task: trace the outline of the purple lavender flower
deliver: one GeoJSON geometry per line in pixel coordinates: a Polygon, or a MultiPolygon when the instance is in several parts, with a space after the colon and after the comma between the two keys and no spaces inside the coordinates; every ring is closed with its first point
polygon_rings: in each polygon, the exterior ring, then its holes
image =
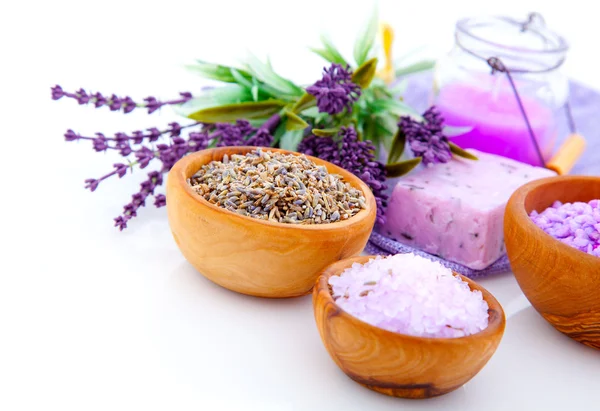
{"type": "Polygon", "coordinates": [[[169,123],[170,129],[170,134],[172,137],[179,136],[181,132],[181,126],[176,122],[171,122],[173,123],[169,123]]]}
{"type": "Polygon", "coordinates": [[[96,179],[86,179],[85,182],[85,187],[86,189],[90,189],[92,192],[96,190],[99,184],[99,181],[96,179]]]}
{"type": "Polygon", "coordinates": [[[160,108],[163,105],[154,97],[151,96],[144,99],[146,103],[146,107],[148,110],[148,114],[151,114],[160,108]]]}
{"type": "Polygon", "coordinates": [[[153,128],[148,129],[149,133],[149,140],[150,142],[154,142],[158,140],[161,135],[161,133],[157,128],[153,127],[153,128]]]}
{"type": "Polygon", "coordinates": [[[142,131],[138,130],[132,133],[133,139],[132,139],[134,144],[141,144],[143,141],[145,137],[144,133],[142,131]]]}
{"type": "Polygon", "coordinates": [[[94,100],[94,106],[97,108],[101,107],[107,104],[107,99],[100,93],[98,92],[94,94],[93,93],[92,97],[94,100]]]}
{"type": "Polygon", "coordinates": [[[430,107],[423,115],[424,120],[422,123],[414,120],[407,116],[401,117],[398,126],[404,133],[409,146],[411,150],[416,157],[421,157],[424,165],[449,162],[452,157],[448,139],[443,133],[443,118],[436,107],[430,107]]]}
{"type": "Polygon", "coordinates": [[[121,156],[126,157],[132,153],[132,150],[129,144],[125,143],[121,143],[117,145],[117,147],[121,156]]]}
{"type": "Polygon", "coordinates": [[[255,134],[246,141],[246,144],[251,146],[268,147],[272,144],[273,136],[269,132],[269,131],[261,127],[255,134]]]}
{"type": "Polygon", "coordinates": [[[51,91],[52,99],[55,100],[57,100],[66,95],[61,87],[62,86],[57,85],[53,87],[52,86],[51,91]]]}
{"type": "Polygon", "coordinates": [[[120,231],[121,231],[126,228],[127,228],[127,220],[125,219],[121,216],[118,217],[114,219],[115,223],[115,227],[118,227],[120,231]]]}
{"type": "Polygon", "coordinates": [[[96,108],[108,106],[111,111],[118,111],[122,110],[125,114],[132,112],[138,107],[146,108],[150,114],[162,107],[166,105],[178,105],[186,102],[193,98],[191,93],[187,92],[179,92],[180,98],[169,100],[163,102],[153,97],[144,98],[145,104],[138,104],[132,98],[128,96],[121,98],[114,94],[107,98],[98,92],[89,94],[82,88],[74,93],[65,92],[60,85],[55,85],[51,90],[52,99],[57,100],[63,97],[75,99],[80,105],[89,104],[93,104],[96,108]]]}
{"type": "Polygon", "coordinates": [[[352,110],[352,104],[357,101],[361,94],[361,90],[359,86],[351,81],[351,72],[348,65],[345,70],[340,64],[333,64],[328,68],[324,68],[323,78],[306,89],[308,93],[316,97],[317,102],[317,106],[320,112],[325,112],[331,115],[341,113],[346,108],[350,113],[352,110]]]}
{"type": "Polygon", "coordinates": [[[69,129],[65,134],[65,140],[68,141],[73,141],[78,140],[80,136],[76,134],[73,130],[69,129]]]}
{"type": "MultiPolygon", "coordinates": [[[[211,143],[219,145],[229,144],[234,145],[245,144],[270,145],[272,141],[272,132],[280,122],[280,115],[274,115],[259,128],[254,128],[247,120],[240,120],[233,124],[208,124],[194,123],[183,126],[177,123],[170,123],[168,129],[162,130],[151,128],[145,133],[139,130],[128,134],[120,132],[111,137],[106,137],[103,133],[98,133],[93,137],[80,136],[72,130],[68,130],[65,134],[66,141],[83,140],[90,140],[95,151],[117,150],[123,157],[127,158],[127,163],[115,163],[111,172],[99,178],[85,180],[85,187],[94,192],[102,181],[115,175],[121,178],[126,175],[128,169],[137,166],[141,169],[145,168],[156,159],[161,165],[159,169],[148,173],[148,179],[142,182],[139,191],[132,196],[131,202],[124,206],[122,215],[114,219],[115,226],[122,230],[126,228],[129,221],[136,216],[140,207],[144,206],[148,197],[154,196],[154,206],[161,207],[167,203],[164,194],[155,193],[156,188],[163,184],[163,174],[169,171],[176,162],[188,153],[204,149],[211,143]],[[191,127],[199,127],[199,129],[189,132],[186,139],[182,134],[183,130],[191,127]],[[169,141],[152,144],[163,136],[169,141]],[[140,144],[135,150],[131,149],[131,144],[140,144]],[[135,161],[131,162],[130,155],[135,155],[135,161]]],[[[190,95],[182,95],[182,98],[190,98],[190,95]]],[[[115,100],[111,97],[110,101],[115,100]]]]}
{"type": "Polygon", "coordinates": [[[113,168],[114,167],[119,178],[121,178],[126,175],[126,174],[128,167],[127,165],[121,163],[120,163],[113,164],[113,168]]]}
{"type": "Polygon", "coordinates": [[[106,151],[109,147],[106,139],[102,134],[98,133],[98,137],[93,140],[93,147],[95,151],[99,152],[106,151]]]}
{"type": "Polygon", "coordinates": [[[110,97],[108,104],[109,107],[111,111],[117,111],[121,109],[122,103],[121,99],[114,94],[110,97]]]}
{"type": "Polygon", "coordinates": [[[88,103],[90,100],[90,98],[82,87],[75,93],[77,101],[80,105],[84,105],[88,103]]]}
{"type": "Polygon", "coordinates": [[[166,199],[165,195],[161,194],[155,196],[155,200],[154,205],[158,208],[165,206],[166,206],[166,199]]]}
{"type": "Polygon", "coordinates": [[[121,101],[123,109],[123,110],[125,114],[129,113],[135,109],[137,105],[129,96],[127,96],[121,101]]]}
{"type": "Polygon", "coordinates": [[[383,164],[375,160],[375,149],[371,141],[359,141],[356,131],[353,127],[342,127],[337,137],[319,137],[312,135],[306,137],[299,145],[298,151],[323,159],[344,168],[357,176],[370,187],[376,200],[377,208],[377,222],[382,225],[385,221],[384,215],[387,202],[385,179],[385,169],[383,164]]]}

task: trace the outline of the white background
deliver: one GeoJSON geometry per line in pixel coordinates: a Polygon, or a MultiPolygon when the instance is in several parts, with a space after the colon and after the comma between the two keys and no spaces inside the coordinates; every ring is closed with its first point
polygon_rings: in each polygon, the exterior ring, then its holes
{"type": "MultiPolygon", "coordinates": [[[[600,353],[580,345],[555,332],[526,302],[510,273],[481,281],[503,303],[508,319],[505,336],[497,352],[483,371],[464,387],[444,397],[426,401],[409,401],[390,398],[363,389],[342,374],[328,356],[315,329],[310,297],[272,302],[231,293],[208,282],[186,263],[171,238],[164,209],[145,208],[124,233],[116,232],[111,223],[136,189],[143,173],[104,183],[94,194],[83,190],[83,179],[103,175],[118,158],[93,152],[87,144],[64,143],[62,135],[68,127],[82,133],[128,131],[151,126],[163,126],[176,117],[167,110],[149,117],[141,112],[125,115],[79,106],[73,101],[50,101],[50,87],[58,83],[68,90],[85,89],[142,98],[152,94],[166,99],[181,91],[197,92],[203,82],[181,68],[195,58],[233,64],[249,50],[262,57],[270,55],[277,71],[302,83],[318,78],[323,63],[306,49],[317,44],[319,33],[327,31],[343,51],[350,52],[354,38],[372,9],[369,1],[125,1],[3,1],[0,5],[1,218],[0,299],[0,410],[135,410],[139,409],[250,410],[426,410],[431,409],[492,410],[599,410],[600,353]]],[[[599,16],[588,1],[381,1],[381,16],[396,28],[396,54],[427,44],[429,57],[441,54],[451,46],[454,22],[462,16],[500,13],[520,18],[530,11],[542,12],[548,24],[567,37],[573,46],[564,70],[571,76],[600,90],[598,63],[599,16]]]]}

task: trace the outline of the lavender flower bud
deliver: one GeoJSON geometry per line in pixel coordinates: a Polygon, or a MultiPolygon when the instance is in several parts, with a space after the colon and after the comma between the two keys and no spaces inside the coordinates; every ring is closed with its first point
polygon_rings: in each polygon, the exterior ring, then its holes
{"type": "Polygon", "coordinates": [[[86,104],[89,102],[90,98],[82,87],[76,93],[76,98],[79,104],[82,105],[86,104]]]}
{"type": "Polygon", "coordinates": [[[85,182],[85,188],[88,189],[93,192],[94,191],[96,190],[99,184],[99,181],[95,179],[86,179],[85,182]]]}
{"type": "Polygon", "coordinates": [[[116,170],[118,177],[121,178],[126,175],[126,174],[128,167],[127,165],[120,163],[115,163],[117,164],[113,164],[113,166],[116,170]]]}
{"type": "Polygon", "coordinates": [[[154,205],[158,208],[162,207],[166,205],[166,199],[165,195],[161,194],[159,194],[155,196],[155,200],[154,205]]]}
{"type": "Polygon", "coordinates": [[[79,139],[81,137],[73,131],[74,130],[68,129],[64,136],[66,141],[74,141],[79,139]]]}
{"type": "Polygon", "coordinates": [[[153,128],[148,129],[149,133],[149,140],[150,142],[154,142],[158,140],[160,138],[161,134],[161,133],[157,128],[153,127],[153,128]]]}
{"type": "Polygon", "coordinates": [[[127,114],[133,111],[137,106],[137,104],[128,96],[126,96],[121,102],[124,113],[127,114]]]}
{"type": "Polygon", "coordinates": [[[101,107],[107,104],[107,100],[106,99],[101,93],[98,92],[92,95],[92,96],[94,100],[94,106],[97,108],[101,107]]]}
{"type": "Polygon", "coordinates": [[[133,138],[133,143],[136,144],[141,144],[143,141],[144,137],[145,137],[143,132],[139,130],[132,132],[133,138]]]}
{"type": "Polygon", "coordinates": [[[179,136],[181,131],[181,126],[176,122],[171,122],[173,123],[169,123],[170,129],[170,135],[173,137],[179,136]]]}
{"type": "Polygon", "coordinates": [[[107,139],[100,133],[98,133],[98,137],[94,139],[93,140],[93,147],[95,151],[99,152],[106,151],[109,147],[107,141],[107,139]]]}
{"type": "Polygon", "coordinates": [[[63,90],[60,85],[55,85],[55,86],[51,88],[51,93],[53,101],[54,100],[58,100],[64,96],[65,96],[65,94],[63,90]]]}
{"type": "Polygon", "coordinates": [[[109,107],[111,111],[117,111],[121,109],[121,99],[114,94],[113,94],[110,98],[108,102],[109,103],[109,107]]]}
{"type": "Polygon", "coordinates": [[[127,228],[127,220],[126,220],[121,216],[118,217],[114,219],[115,223],[115,227],[118,227],[120,231],[121,231],[126,228],[127,228]]]}
{"type": "Polygon", "coordinates": [[[146,197],[141,193],[137,193],[132,196],[132,204],[136,205],[136,207],[144,206],[146,197]]]}

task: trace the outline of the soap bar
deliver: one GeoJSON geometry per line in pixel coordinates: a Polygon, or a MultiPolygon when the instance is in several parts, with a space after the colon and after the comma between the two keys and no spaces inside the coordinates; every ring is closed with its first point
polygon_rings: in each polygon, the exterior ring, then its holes
{"type": "Polygon", "coordinates": [[[474,269],[485,269],[505,253],[503,230],[503,221],[506,204],[512,193],[520,186],[530,181],[555,175],[554,171],[521,163],[504,157],[472,150],[468,150],[480,159],[476,161],[454,158],[449,162],[425,167],[399,179],[393,190],[386,213],[386,223],[382,230],[384,234],[400,242],[474,269]]]}

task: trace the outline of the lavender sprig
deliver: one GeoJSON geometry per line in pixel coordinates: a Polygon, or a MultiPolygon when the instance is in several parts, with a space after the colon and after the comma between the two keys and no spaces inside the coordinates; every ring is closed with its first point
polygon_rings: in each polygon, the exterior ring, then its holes
{"type": "Polygon", "coordinates": [[[444,120],[438,109],[432,105],[423,115],[423,122],[418,122],[407,116],[401,117],[398,126],[403,132],[411,150],[416,157],[421,157],[424,165],[449,162],[452,156],[448,139],[443,133],[443,124],[444,120]]]}
{"type": "Polygon", "coordinates": [[[327,113],[331,115],[341,113],[346,108],[349,114],[351,112],[353,103],[357,101],[361,94],[361,87],[351,81],[352,73],[348,65],[345,69],[341,64],[333,64],[328,68],[324,68],[324,73],[322,79],[316,82],[305,90],[316,98],[317,102],[317,106],[320,112],[327,113]]]}
{"type": "Polygon", "coordinates": [[[337,137],[320,137],[313,135],[306,136],[298,147],[298,151],[323,159],[344,168],[357,176],[370,187],[376,200],[377,208],[377,223],[381,224],[385,223],[385,211],[388,196],[384,193],[387,188],[385,184],[385,166],[375,159],[375,148],[371,141],[360,141],[354,127],[342,127],[337,137]]]}
{"type": "Polygon", "coordinates": [[[132,170],[136,166],[143,169],[156,159],[160,164],[159,171],[153,171],[148,174],[148,179],[141,183],[140,190],[132,196],[132,201],[124,206],[122,214],[114,219],[115,226],[122,230],[126,228],[129,221],[136,216],[139,208],[145,205],[148,197],[154,196],[154,206],[159,207],[166,205],[166,197],[162,194],[155,194],[155,189],[163,183],[162,174],[168,172],[178,160],[187,154],[204,149],[211,145],[221,146],[232,145],[244,145],[269,146],[273,141],[272,133],[282,119],[276,113],[259,128],[254,128],[247,120],[240,120],[233,124],[222,123],[212,124],[193,123],[183,126],[177,123],[170,123],[168,128],[162,131],[155,128],[148,129],[147,133],[136,131],[128,135],[124,133],[117,133],[112,137],[107,137],[100,133],[96,133],[96,137],[88,137],[80,135],[69,129],[65,134],[66,141],[88,140],[92,142],[93,148],[97,151],[118,150],[121,155],[126,158],[132,154],[136,157],[135,161],[128,160],[128,164],[119,163],[113,164],[114,170],[98,178],[85,179],[85,188],[95,192],[101,182],[115,175],[121,178],[126,174],[128,169],[132,170]],[[169,143],[150,144],[157,141],[164,135],[169,137],[169,143]],[[181,136],[182,130],[196,126],[197,129],[189,132],[186,138],[181,136]],[[134,149],[130,148],[132,143],[138,145],[134,149]]]}
{"type": "Polygon", "coordinates": [[[177,105],[182,104],[192,99],[192,94],[188,92],[179,93],[181,98],[165,101],[160,101],[152,96],[146,97],[143,103],[137,103],[130,96],[123,97],[119,97],[114,94],[110,96],[105,96],[98,92],[94,93],[88,93],[82,88],[73,93],[64,91],[59,84],[51,88],[52,100],[58,100],[64,97],[75,99],[81,105],[93,104],[96,108],[107,106],[112,111],[121,111],[126,114],[131,112],[138,108],[143,108],[147,109],[149,115],[166,105],[177,105]]]}

